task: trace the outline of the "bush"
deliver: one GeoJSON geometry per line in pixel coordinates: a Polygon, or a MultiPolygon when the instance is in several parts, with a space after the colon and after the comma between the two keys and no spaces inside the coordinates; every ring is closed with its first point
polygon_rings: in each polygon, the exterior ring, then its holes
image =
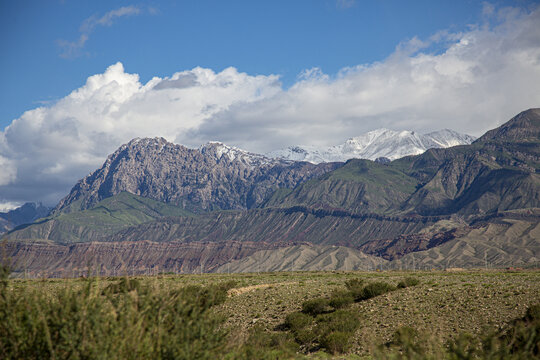
{"type": "MultiPolygon", "coordinates": [[[[249,338],[243,346],[236,351],[226,355],[224,359],[229,359],[233,360],[240,359],[273,359],[292,358],[300,348],[289,333],[272,333],[267,331],[261,326],[255,326],[250,332],[249,338]]],[[[222,358],[220,356],[216,358],[222,358]]]]}
{"type": "Polygon", "coordinates": [[[302,329],[306,327],[311,324],[312,324],[313,320],[311,316],[301,312],[295,312],[288,314],[285,320],[285,326],[291,330],[293,331],[297,331],[302,329]]]}
{"type": "Polygon", "coordinates": [[[327,299],[321,298],[317,298],[311,300],[305,301],[302,305],[302,312],[310,315],[315,316],[319,314],[321,314],[327,311],[329,306],[328,301],[327,299]]]}
{"type": "MultiPolygon", "coordinates": [[[[433,347],[425,336],[414,329],[410,327],[403,327],[396,329],[392,341],[379,348],[381,358],[397,359],[422,359],[431,358],[427,355],[433,347]]],[[[461,357],[457,357],[457,359],[463,359],[461,357]]],[[[438,348],[437,348],[437,350],[443,350],[438,348]]],[[[464,359],[468,359],[466,356],[464,359]]]]}
{"type": "Polygon", "coordinates": [[[70,283],[61,288],[21,287],[4,292],[0,298],[0,359],[33,359],[50,358],[65,359],[69,358],[88,359],[102,358],[113,359],[126,359],[130,358],[147,359],[159,358],[164,359],[213,359],[220,356],[226,341],[226,334],[221,328],[223,320],[209,311],[210,305],[216,303],[217,293],[211,288],[199,288],[196,292],[172,291],[159,289],[126,279],[100,290],[96,279],[89,279],[81,289],[78,284],[70,283]]]}
{"type": "Polygon", "coordinates": [[[309,345],[313,343],[317,340],[317,335],[314,331],[306,329],[302,329],[295,332],[294,335],[296,342],[300,344],[301,345],[309,345]]]}
{"type": "Polygon", "coordinates": [[[352,293],[349,291],[338,290],[333,292],[331,296],[329,301],[329,305],[335,309],[340,309],[346,307],[354,302],[354,298],[352,293]]]}
{"type": "Polygon", "coordinates": [[[380,349],[376,357],[392,359],[421,359],[430,358],[430,354],[438,354],[440,358],[451,359],[538,359],[540,355],[540,304],[529,307],[524,317],[513,321],[504,330],[492,332],[480,337],[465,333],[461,333],[456,339],[448,342],[447,346],[439,345],[431,339],[411,328],[405,327],[397,330],[392,341],[380,349]]]}
{"type": "Polygon", "coordinates": [[[226,301],[227,295],[227,288],[223,286],[219,285],[211,285],[204,287],[197,285],[190,285],[174,292],[179,296],[179,298],[186,302],[191,302],[196,304],[203,309],[207,309],[213,306],[221,304],[226,301]]]}
{"type": "MultiPolygon", "coordinates": [[[[521,359],[536,358],[540,357],[540,304],[528,308],[525,316],[521,319],[515,320],[509,328],[502,335],[489,337],[486,342],[491,345],[495,344],[494,348],[498,354],[502,354],[501,358],[508,358],[512,357],[521,359]]],[[[485,344],[483,348],[489,348],[485,344]]]]}
{"type": "Polygon", "coordinates": [[[540,304],[536,304],[538,305],[533,305],[530,307],[528,309],[525,316],[525,320],[532,321],[540,321],[540,304]]]}
{"type": "Polygon", "coordinates": [[[346,288],[350,290],[355,289],[361,288],[363,286],[364,282],[364,280],[359,278],[354,278],[356,279],[347,280],[345,283],[346,288]]]}
{"type": "Polygon", "coordinates": [[[10,268],[8,264],[4,264],[0,263],[0,290],[1,290],[7,287],[10,274],[10,268]]]}
{"type": "Polygon", "coordinates": [[[113,294],[126,293],[132,291],[141,291],[141,286],[139,280],[135,279],[132,279],[125,277],[119,280],[118,282],[114,282],[108,285],[102,292],[104,295],[109,294],[113,294]]]}
{"type": "Polygon", "coordinates": [[[401,289],[404,288],[417,285],[421,282],[416,278],[410,277],[406,277],[406,278],[399,282],[397,286],[397,288],[401,289]]]}
{"type": "Polygon", "coordinates": [[[387,293],[396,289],[395,287],[389,284],[382,282],[374,282],[367,285],[359,291],[353,294],[356,301],[361,301],[365,300],[387,293]]]}
{"type": "Polygon", "coordinates": [[[323,336],[320,342],[322,348],[333,354],[344,353],[349,350],[350,346],[350,339],[352,335],[351,333],[336,331],[337,332],[332,332],[323,336]]]}
{"type": "Polygon", "coordinates": [[[348,332],[352,333],[356,331],[360,324],[357,314],[353,311],[349,310],[342,310],[344,309],[327,314],[319,315],[316,320],[318,324],[318,333],[320,334],[338,331],[341,332],[348,332]]]}

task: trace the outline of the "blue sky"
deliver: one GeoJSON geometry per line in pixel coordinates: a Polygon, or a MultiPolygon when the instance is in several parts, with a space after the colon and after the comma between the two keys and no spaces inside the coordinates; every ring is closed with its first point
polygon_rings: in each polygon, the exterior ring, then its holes
{"type": "Polygon", "coordinates": [[[382,127],[397,130],[412,130],[424,133],[445,128],[479,136],[529,107],[540,107],[540,6],[538,1],[370,1],[366,0],[212,1],[44,1],[0,1],[0,211],[26,201],[41,201],[50,206],[58,202],[77,181],[101,165],[109,154],[135,137],[161,137],[193,148],[213,139],[254,152],[263,153],[293,145],[331,146],[342,143],[348,138],[382,127]]]}
{"type": "MultiPolygon", "coordinates": [[[[337,1],[333,0],[257,1],[161,1],[141,2],[119,1],[35,1],[20,0],[0,2],[0,67],[2,74],[0,85],[0,130],[25,111],[61,98],[84,83],[88,76],[102,72],[111,64],[121,61],[128,72],[139,73],[142,83],[154,76],[167,76],[175,72],[200,66],[218,71],[231,66],[249,74],[279,74],[284,87],[290,86],[304,69],[319,67],[327,74],[334,74],[342,68],[382,60],[391,54],[399,43],[414,37],[425,38],[442,29],[457,31],[467,30],[468,25],[481,22],[483,2],[479,1],[386,1],[337,1]],[[61,41],[76,42],[82,34],[80,29],[86,20],[93,17],[100,18],[108,12],[123,7],[136,7],[139,13],[115,18],[109,25],[98,25],[89,33],[87,42],[71,56],[61,57],[64,50],[60,45],[61,41]]],[[[496,6],[515,5],[517,1],[495,1],[496,6]]],[[[530,2],[522,1],[521,6],[531,6],[530,2]]]]}

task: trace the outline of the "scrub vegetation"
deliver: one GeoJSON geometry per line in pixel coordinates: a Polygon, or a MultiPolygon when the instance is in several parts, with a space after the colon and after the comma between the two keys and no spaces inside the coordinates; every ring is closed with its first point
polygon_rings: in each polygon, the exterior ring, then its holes
{"type": "Polygon", "coordinates": [[[36,280],[10,279],[8,269],[2,266],[0,273],[0,358],[11,359],[217,359],[343,358],[348,359],[531,359],[540,358],[540,271],[380,272],[302,272],[182,275],[167,274],[143,277],[88,277],[72,279],[46,279],[36,280]]]}

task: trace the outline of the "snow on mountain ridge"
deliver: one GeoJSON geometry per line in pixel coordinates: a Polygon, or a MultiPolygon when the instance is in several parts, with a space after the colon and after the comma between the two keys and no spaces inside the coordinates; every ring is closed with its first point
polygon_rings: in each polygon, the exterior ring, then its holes
{"type": "Polygon", "coordinates": [[[320,148],[313,146],[295,146],[271,152],[267,156],[279,159],[302,161],[307,161],[313,163],[340,161],[345,161],[352,158],[361,158],[373,160],[383,157],[393,160],[410,155],[418,155],[430,148],[444,148],[459,145],[469,144],[476,139],[471,136],[458,133],[452,130],[446,129],[423,135],[415,132],[406,130],[398,131],[380,128],[346,140],[343,144],[320,148]]]}
{"type": "Polygon", "coordinates": [[[270,158],[264,155],[249,152],[234,146],[230,146],[218,141],[209,141],[209,142],[199,147],[199,151],[204,154],[213,154],[218,161],[225,160],[231,162],[236,160],[245,164],[251,167],[264,165],[278,162],[282,162],[285,160],[270,158]]]}

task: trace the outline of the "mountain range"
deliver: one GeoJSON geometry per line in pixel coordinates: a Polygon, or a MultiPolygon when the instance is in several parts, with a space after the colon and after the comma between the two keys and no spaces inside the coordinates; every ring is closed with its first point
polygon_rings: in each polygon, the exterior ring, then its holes
{"type": "Polygon", "coordinates": [[[329,147],[301,146],[294,146],[268,153],[269,157],[288,160],[301,161],[306,161],[317,164],[324,162],[343,162],[353,158],[375,160],[379,158],[394,160],[406,156],[420,154],[431,148],[445,148],[460,145],[466,145],[472,143],[476,138],[466,135],[447,129],[430,133],[423,135],[413,131],[398,131],[381,128],[347,140],[342,144],[329,147]]]}
{"type": "Polygon", "coordinates": [[[294,261],[295,270],[322,268],[335,269],[393,268],[423,266],[433,267],[535,265],[540,259],[540,109],[531,109],[521,113],[497,129],[491,130],[470,144],[443,148],[431,148],[419,155],[403,157],[390,162],[354,159],[343,162],[319,162],[295,161],[254,154],[219,143],[209,143],[198,149],[190,149],[160,139],[135,139],[109,156],[102,167],[79,181],[49,216],[19,227],[5,235],[5,250],[11,258],[16,272],[34,274],[43,272],[51,276],[67,276],[92,264],[104,273],[119,274],[123,272],[144,273],[155,270],[180,272],[213,271],[258,271],[291,269],[286,264],[294,261]]]}
{"type": "Polygon", "coordinates": [[[34,203],[28,202],[17,208],[6,212],[0,212],[0,234],[4,233],[20,225],[30,223],[40,218],[47,216],[51,210],[49,207],[44,206],[40,203],[34,203]]]}

